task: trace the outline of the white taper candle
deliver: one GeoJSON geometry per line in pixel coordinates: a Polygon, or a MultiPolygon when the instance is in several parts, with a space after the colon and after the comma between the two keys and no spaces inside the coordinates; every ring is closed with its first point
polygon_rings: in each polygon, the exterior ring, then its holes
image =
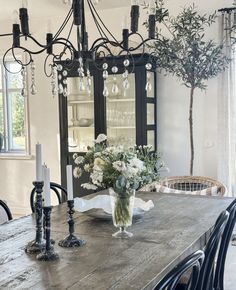
{"type": "Polygon", "coordinates": [[[36,146],[36,181],[43,181],[42,174],[42,148],[41,144],[37,143],[36,146]]]}
{"type": "Polygon", "coordinates": [[[50,183],[50,169],[46,167],[44,167],[44,192],[45,202],[44,206],[49,207],[51,206],[51,200],[50,183]]]}
{"type": "Polygon", "coordinates": [[[68,165],[66,166],[67,178],[67,191],[68,197],[67,195],[67,200],[73,200],[73,184],[72,169],[72,165],[68,165]]]}

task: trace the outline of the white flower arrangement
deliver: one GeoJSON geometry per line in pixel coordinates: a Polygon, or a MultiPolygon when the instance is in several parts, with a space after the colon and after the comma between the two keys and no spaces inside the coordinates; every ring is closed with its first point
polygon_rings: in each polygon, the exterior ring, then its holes
{"type": "Polygon", "coordinates": [[[103,134],[100,134],[95,141],[93,146],[88,148],[88,150],[84,157],[74,154],[73,156],[75,164],[77,165],[74,170],[74,176],[80,178],[83,171],[88,172],[89,174],[89,182],[82,184],[81,187],[92,190],[104,189],[112,187],[117,192],[123,193],[134,188],[136,190],[143,185],[159,179],[159,169],[163,166],[160,157],[157,153],[153,152],[151,146],[148,145],[144,146],[136,146],[127,148],[127,149],[122,146],[108,146],[107,136],[103,134]]]}

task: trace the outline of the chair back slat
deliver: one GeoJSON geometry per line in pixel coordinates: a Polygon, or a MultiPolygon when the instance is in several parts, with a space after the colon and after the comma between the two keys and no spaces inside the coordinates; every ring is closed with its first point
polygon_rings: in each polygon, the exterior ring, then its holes
{"type": "Polygon", "coordinates": [[[228,249],[232,234],[235,225],[236,219],[236,198],[230,205],[227,209],[228,213],[229,211],[229,216],[228,221],[223,232],[221,242],[217,259],[216,268],[214,278],[214,290],[224,290],[224,278],[225,262],[228,249]]]}
{"type": "MultiPolygon", "coordinates": [[[[64,199],[67,199],[67,190],[59,184],[58,184],[54,182],[50,182],[50,189],[56,194],[58,202],[60,205],[62,202],[62,197],[59,191],[60,190],[63,195],[64,193],[64,199]]],[[[35,200],[36,188],[34,187],[31,192],[30,197],[30,204],[32,212],[33,214],[35,211],[35,204],[34,206],[35,200]]]]}
{"type": "Polygon", "coordinates": [[[180,279],[183,275],[184,274],[190,270],[192,270],[192,272],[189,281],[188,290],[195,290],[198,280],[200,274],[200,270],[204,260],[204,252],[200,250],[185,258],[182,262],[181,262],[173,269],[158,283],[154,289],[155,290],[175,290],[178,284],[180,279]]]}
{"type": "Polygon", "coordinates": [[[12,220],[12,215],[10,210],[6,203],[4,201],[0,200],[0,224],[2,224],[10,220],[12,220]]]}
{"type": "Polygon", "coordinates": [[[228,211],[223,211],[218,218],[216,222],[212,233],[209,239],[205,248],[205,259],[203,265],[201,269],[197,290],[204,290],[208,289],[208,290],[212,289],[215,267],[215,260],[220,244],[223,232],[226,226],[227,220],[228,222],[229,215],[228,211]]]}

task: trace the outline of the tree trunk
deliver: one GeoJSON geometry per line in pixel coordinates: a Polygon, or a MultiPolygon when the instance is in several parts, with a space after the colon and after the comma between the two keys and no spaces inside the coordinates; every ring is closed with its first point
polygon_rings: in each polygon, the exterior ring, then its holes
{"type": "Polygon", "coordinates": [[[193,171],[194,155],[194,148],[193,131],[193,103],[194,91],[194,87],[191,87],[190,94],[190,98],[189,115],[189,121],[190,139],[191,156],[190,163],[190,175],[193,175],[193,171]]]}

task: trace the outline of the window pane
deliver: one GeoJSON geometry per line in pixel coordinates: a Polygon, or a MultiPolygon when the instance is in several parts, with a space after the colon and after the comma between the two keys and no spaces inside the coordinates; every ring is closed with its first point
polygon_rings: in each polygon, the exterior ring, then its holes
{"type": "Polygon", "coordinates": [[[18,63],[14,62],[9,62],[8,64],[7,62],[7,67],[10,72],[13,72],[11,73],[7,73],[7,85],[9,89],[13,89],[22,88],[22,77],[20,72],[21,68],[21,67],[18,63]]]}
{"type": "Polygon", "coordinates": [[[3,113],[4,115],[3,106],[3,96],[1,92],[0,94],[0,153],[3,150],[4,146],[3,138],[4,130],[4,117],[3,113]]]}
{"type": "Polygon", "coordinates": [[[10,137],[11,149],[16,150],[25,150],[26,136],[25,132],[24,111],[24,96],[23,98],[20,92],[9,93],[9,99],[10,109],[9,107],[10,115],[9,126],[11,130],[10,134],[11,136],[10,137]]]}
{"type": "Polygon", "coordinates": [[[147,103],[147,125],[154,125],[155,123],[155,105],[151,103],[147,103]]]}
{"type": "Polygon", "coordinates": [[[150,130],[148,131],[147,132],[147,143],[148,145],[152,145],[152,147],[155,151],[156,150],[155,141],[155,132],[154,130],[150,130]]]}

